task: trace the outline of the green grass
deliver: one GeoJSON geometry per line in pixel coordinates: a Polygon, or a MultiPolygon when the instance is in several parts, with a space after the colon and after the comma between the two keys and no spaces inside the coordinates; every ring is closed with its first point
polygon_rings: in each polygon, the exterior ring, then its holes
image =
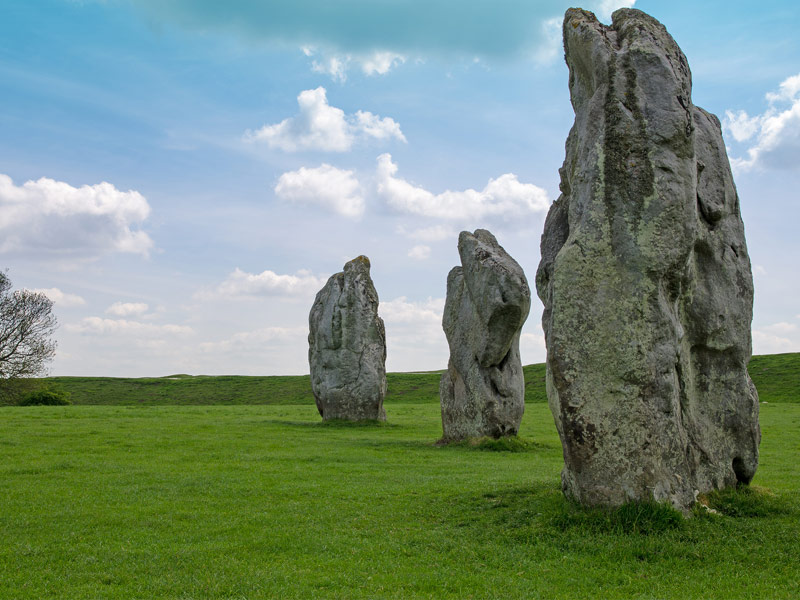
{"type": "Polygon", "coordinates": [[[613,511],[583,509],[565,500],[558,487],[562,452],[544,394],[544,365],[526,365],[526,411],[519,437],[437,447],[441,432],[438,398],[439,372],[388,374],[387,423],[322,423],[313,404],[308,377],[287,377],[47,378],[46,384],[69,393],[76,406],[5,407],[0,412],[0,598],[792,598],[800,596],[800,462],[800,354],[753,357],[750,370],[760,394],[763,437],[759,470],[752,486],[708,494],[688,521],[663,504],[632,504],[613,511]]]}
{"type": "MultiPolygon", "coordinates": [[[[283,405],[314,404],[309,376],[192,376],[180,374],[157,378],[52,377],[39,380],[42,384],[66,391],[74,404],[93,405],[184,405],[279,404],[283,405]]],[[[761,401],[800,403],[800,353],[752,357],[750,372],[760,394],[761,401]]],[[[388,393],[386,399],[388,405],[399,403],[409,404],[438,402],[440,371],[422,373],[391,373],[387,375],[388,393]]],[[[544,363],[524,366],[526,405],[546,402],[544,363]]]]}
{"type": "Polygon", "coordinates": [[[322,424],[313,405],[3,407],[0,417],[0,598],[511,598],[795,598],[800,596],[800,462],[800,405],[784,403],[762,405],[762,460],[752,488],[709,496],[708,503],[717,513],[701,512],[686,521],[659,505],[634,505],[614,511],[585,511],[567,502],[559,491],[560,445],[546,404],[529,404],[521,429],[521,452],[491,451],[465,445],[435,446],[442,431],[437,403],[387,405],[388,424],[322,424]]]}
{"type": "Polygon", "coordinates": [[[760,400],[770,402],[787,402],[800,403],[800,353],[788,353],[784,354],[753,356],[749,366],[749,371],[759,393],[760,400]]]}

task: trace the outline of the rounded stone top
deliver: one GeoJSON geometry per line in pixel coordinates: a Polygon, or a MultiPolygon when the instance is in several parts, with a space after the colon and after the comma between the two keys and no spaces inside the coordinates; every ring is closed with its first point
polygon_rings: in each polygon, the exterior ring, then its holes
{"type": "Polygon", "coordinates": [[[368,257],[364,255],[361,255],[348,262],[344,265],[344,270],[347,271],[354,269],[362,270],[365,269],[369,272],[371,265],[370,261],[368,257]]]}

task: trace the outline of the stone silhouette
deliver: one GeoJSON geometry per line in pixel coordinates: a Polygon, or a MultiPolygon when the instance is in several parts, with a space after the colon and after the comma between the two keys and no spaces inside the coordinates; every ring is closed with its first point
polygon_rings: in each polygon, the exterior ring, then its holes
{"type": "Polygon", "coordinates": [[[317,407],[324,420],[341,419],[354,421],[386,419],[383,403],[387,388],[385,370],[386,349],[384,324],[378,313],[378,296],[370,275],[370,262],[366,256],[360,256],[345,264],[344,271],[331,276],[324,287],[317,294],[309,316],[309,359],[312,388],[317,407]]]}
{"type": "Polygon", "coordinates": [[[489,436],[496,438],[517,434],[524,410],[524,382],[519,350],[520,331],[529,313],[531,293],[522,268],[505,251],[489,231],[478,229],[473,233],[461,232],[457,245],[463,266],[453,268],[448,275],[446,300],[443,317],[443,327],[451,350],[448,368],[441,378],[440,393],[444,442],[476,437],[489,436]]]}
{"type": "Polygon", "coordinates": [[[691,74],[685,56],[661,23],[637,9],[620,9],[613,14],[611,27],[602,25],[591,12],[571,8],[565,15],[563,34],[575,121],[566,143],[566,157],[561,171],[561,195],[549,210],[542,239],[536,290],[544,303],[543,326],[547,342],[547,395],[562,442],[565,464],[561,477],[565,493],[584,504],[618,505],[629,501],[664,500],[685,511],[700,493],[751,480],[757,468],[760,436],[757,393],[746,371],[750,357],[753,285],[740,208],[717,118],[691,103],[691,74]]]}

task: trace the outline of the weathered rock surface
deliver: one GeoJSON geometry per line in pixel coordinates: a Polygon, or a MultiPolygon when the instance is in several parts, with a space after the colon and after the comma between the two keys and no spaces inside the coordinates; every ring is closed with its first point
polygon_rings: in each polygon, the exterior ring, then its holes
{"type": "Polygon", "coordinates": [[[548,353],[547,374],[548,398],[562,442],[565,464],[562,476],[564,492],[585,504],[617,505],[631,500],[664,500],[685,511],[698,493],[751,480],[758,465],[758,397],[746,370],[751,355],[752,277],[737,196],[717,118],[691,103],[691,73],[682,51],[660,23],[637,9],[620,9],[613,14],[611,27],[604,26],[589,12],[571,8],[566,14],[563,28],[571,97],[576,119],[566,143],[566,158],[561,171],[561,195],[548,214],[541,243],[542,257],[537,276],[537,291],[545,306],[543,321],[548,353]]]}
{"type": "Polygon", "coordinates": [[[312,388],[318,409],[324,420],[341,419],[354,421],[386,419],[383,403],[387,388],[385,372],[386,349],[384,324],[378,313],[378,295],[370,276],[370,262],[366,256],[360,256],[344,265],[344,271],[332,275],[316,297],[309,316],[309,359],[312,388]]]}
{"type": "Polygon", "coordinates": [[[448,275],[446,300],[443,317],[443,326],[450,349],[449,369],[443,374],[440,384],[440,393],[444,442],[484,436],[498,437],[517,434],[524,410],[524,382],[519,350],[520,331],[528,315],[530,307],[530,290],[522,268],[506,252],[489,231],[478,229],[473,234],[463,231],[457,244],[463,267],[454,267],[448,275]]]}

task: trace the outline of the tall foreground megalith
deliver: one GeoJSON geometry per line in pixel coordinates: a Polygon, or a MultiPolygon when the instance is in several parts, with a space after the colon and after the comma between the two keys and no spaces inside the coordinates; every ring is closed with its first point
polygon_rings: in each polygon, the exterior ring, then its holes
{"type": "Polygon", "coordinates": [[[746,370],[751,354],[752,278],[737,195],[717,118],[691,103],[691,74],[685,56],[661,23],[637,9],[620,9],[613,14],[611,27],[601,24],[589,11],[569,9],[562,28],[575,121],[566,143],[566,157],[561,171],[561,196],[550,208],[541,242],[541,261],[537,274],[537,291],[544,304],[543,325],[547,342],[547,395],[562,442],[565,464],[561,479],[566,494],[585,504],[617,505],[636,500],[667,501],[685,511],[700,493],[751,480],[758,465],[758,396],[746,370]]]}
{"type": "Polygon", "coordinates": [[[517,434],[524,411],[524,381],[519,348],[520,332],[530,310],[530,290],[522,268],[500,245],[490,231],[479,229],[472,233],[462,231],[457,242],[462,266],[453,268],[448,275],[446,300],[443,315],[443,326],[450,349],[448,368],[440,380],[440,397],[444,442],[487,436],[496,438],[517,434]]]}
{"type": "Polygon", "coordinates": [[[312,389],[322,420],[341,419],[354,421],[386,419],[383,403],[387,388],[385,370],[386,349],[384,324],[378,313],[378,295],[370,276],[370,263],[368,257],[362,255],[345,264],[344,270],[331,276],[324,287],[317,294],[309,315],[309,359],[312,389]]]}

